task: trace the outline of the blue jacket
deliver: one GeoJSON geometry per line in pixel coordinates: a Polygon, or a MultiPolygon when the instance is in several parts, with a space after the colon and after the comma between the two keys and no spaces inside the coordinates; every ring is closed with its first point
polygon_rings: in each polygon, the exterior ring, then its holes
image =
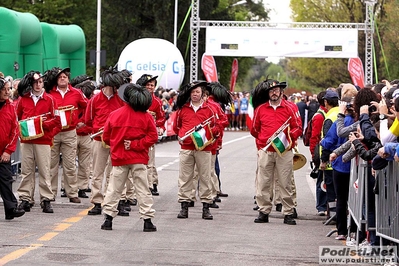
{"type": "MultiPolygon", "coordinates": [[[[334,150],[346,142],[347,140],[346,138],[342,138],[338,137],[337,132],[337,122],[334,122],[328,131],[326,135],[322,140],[320,144],[324,149],[332,151],[334,150]]],[[[345,163],[342,160],[342,155],[338,156],[332,163],[332,168],[337,171],[344,173],[350,173],[350,161],[345,163]]],[[[354,118],[349,115],[346,115],[344,121],[344,126],[348,126],[354,123],[354,118]]]]}

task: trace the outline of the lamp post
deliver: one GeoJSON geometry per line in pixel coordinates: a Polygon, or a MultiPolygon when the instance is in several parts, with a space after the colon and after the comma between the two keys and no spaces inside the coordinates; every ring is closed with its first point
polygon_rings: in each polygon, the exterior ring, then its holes
{"type": "Polygon", "coordinates": [[[96,52],[96,80],[97,84],[99,83],[100,75],[100,70],[101,52],[101,0],[97,0],[97,33],[96,52]]]}
{"type": "Polygon", "coordinates": [[[174,45],[177,46],[177,26],[178,10],[178,0],[175,0],[175,4],[174,19],[174,45]]]}

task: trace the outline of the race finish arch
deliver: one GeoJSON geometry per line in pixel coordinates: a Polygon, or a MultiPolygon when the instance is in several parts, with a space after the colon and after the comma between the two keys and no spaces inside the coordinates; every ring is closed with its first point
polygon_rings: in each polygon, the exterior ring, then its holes
{"type": "Polygon", "coordinates": [[[206,45],[205,54],[217,56],[264,57],[272,56],[277,57],[329,58],[354,58],[358,57],[358,31],[364,31],[366,40],[365,43],[365,67],[364,76],[365,84],[373,84],[373,60],[372,53],[374,28],[373,15],[375,0],[370,0],[366,1],[366,18],[365,23],[315,23],[311,22],[299,23],[277,23],[261,22],[239,21],[201,21],[199,15],[199,4],[200,0],[192,0],[191,25],[191,48],[190,71],[190,82],[197,80],[198,68],[198,52],[199,34],[200,28],[206,28],[206,45]]]}

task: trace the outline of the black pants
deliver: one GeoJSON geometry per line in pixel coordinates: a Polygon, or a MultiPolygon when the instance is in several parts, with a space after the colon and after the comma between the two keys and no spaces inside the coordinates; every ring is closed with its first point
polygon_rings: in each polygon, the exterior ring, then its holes
{"type": "Polygon", "coordinates": [[[350,173],[343,173],[333,169],[333,179],[336,196],[336,219],[337,225],[338,235],[347,235],[347,204],[349,192],[350,173]]]}
{"type": "Polygon", "coordinates": [[[12,188],[13,179],[12,176],[12,167],[10,162],[6,162],[8,163],[0,163],[0,194],[3,200],[4,207],[5,211],[6,212],[10,211],[17,207],[17,200],[13,193],[12,188]]]}

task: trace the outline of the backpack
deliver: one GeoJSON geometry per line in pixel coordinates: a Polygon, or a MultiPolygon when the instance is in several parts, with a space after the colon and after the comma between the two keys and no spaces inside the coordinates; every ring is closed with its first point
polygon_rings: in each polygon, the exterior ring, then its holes
{"type": "MultiPolygon", "coordinates": [[[[310,146],[310,140],[312,133],[312,126],[313,116],[312,119],[308,122],[307,126],[303,135],[303,142],[305,146],[310,146]]],[[[325,115],[323,111],[318,110],[314,115],[316,115],[318,113],[322,114],[324,120],[325,115]]]]}

